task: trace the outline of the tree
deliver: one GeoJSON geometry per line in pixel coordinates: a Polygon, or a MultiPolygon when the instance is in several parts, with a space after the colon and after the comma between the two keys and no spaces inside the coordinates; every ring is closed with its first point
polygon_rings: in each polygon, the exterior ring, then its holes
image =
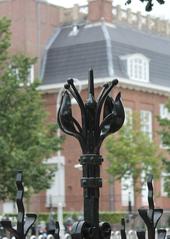
{"type": "Polygon", "coordinates": [[[108,159],[109,163],[108,173],[113,176],[114,180],[120,180],[123,176],[126,180],[131,176],[134,192],[134,208],[136,208],[136,199],[137,195],[141,190],[142,187],[141,176],[143,177],[142,181],[146,183],[146,178],[148,173],[152,173],[154,177],[159,177],[162,166],[160,153],[158,152],[157,147],[149,138],[149,137],[140,130],[139,115],[134,113],[131,120],[124,125],[117,135],[110,137],[106,142],[107,155],[106,158],[108,159]]]}
{"type": "Polygon", "coordinates": [[[9,52],[10,42],[10,34],[9,30],[10,26],[10,21],[3,17],[0,21],[0,166],[0,199],[14,199],[16,194],[15,181],[15,175],[17,170],[22,170],[24,175],[24,181],[26,196],[30,196],[31,192],[38,192],[49,187],[55,170],[57,168],[50,168],[44,163],[46,159],[56,152],[60,148],[61,140],[56,133],[57,128],[56,124],[48,124],[47,113],[45,112],[43,99],[41,94],[37,90],[39,83],[38,81],[33,82],[32,84],[27,81],[31,66],[35,63],[36,60],[23,55],[18,55],[10,56],[9,52]]]}
{"type": "Polygon", "coordinates": [[[168,156],[170,153],[170,98],[167,103],[164,108],[164,109],[166,113],[164,114],[166,114],[164,118],[158,117],[158,119],[160,126],[160,132],[161,144],[162,144],[164,148],[168,153],[166,158],[164,158],[163,162],[165,166],[165,171],[166,175],[164,183],[164,189],[167,193],[170,198],[170,159],[169,161],[168,156]]]}
{"type": "MultiPolygon", "coordinates": [[[[139,0],[142,2],[147,2],[146,5],[145,10],[149,12],[150,10],[151,12],[154,4],[152,3],[155,1],[151,0],[139,0]]],[[[163,4],[166,2],[163,0],[156,0],[159,4],[163,4]]],[[[131,4],[132,0],[127,0],[125,4],[131,4]]]]}

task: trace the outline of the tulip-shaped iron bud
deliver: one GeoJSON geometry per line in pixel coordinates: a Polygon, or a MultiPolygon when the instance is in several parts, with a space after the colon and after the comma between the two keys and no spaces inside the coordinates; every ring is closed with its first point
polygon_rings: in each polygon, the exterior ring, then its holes
{"type": "Polygon", "coordinates": [[[87,153],[95,154],[99,154],[100,148],[103,141],[108,135],[114,133],[119,130],[122,126],[125,118],[124,109],[121,101],[121,97],[120,93],[116,96],[115,101],[109,94],[113,87],[117,85],[118,80],[114,80],[110,83],[104,85],[100,95],[97,100],[95,99],[94,88],[94,83],[93,70],[89,70],[88,90],[88,94],[86,102],[84,103],[75,86],[73,79],[68,80],[65,86],[65,90],[62,97],[60,107],[58,113],[58,122],[60,127],[65,133],[73,136],[77,138],[79,142],[82,149],[83,154],[89,154],[87,153]],[[76,100],[79,106],[81,114],[81,124],[74,118],[72,114],[71,103],[71,96],[76,100]],[[103,115],[103,120],[101,123],[101,117],[102,107],[104,112],[103,115]]]}

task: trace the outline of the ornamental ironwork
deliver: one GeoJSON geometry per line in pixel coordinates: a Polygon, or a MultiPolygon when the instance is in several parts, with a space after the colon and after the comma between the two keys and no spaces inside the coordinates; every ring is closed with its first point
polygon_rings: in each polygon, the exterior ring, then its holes
{"type": "Polygon", "coordinates": [[[121,100],[121,95],[119,92],[114,100],[109,94],[113,88],[118,84],[118,80],[116,79],[109,83],[104,84],[103,88],[96,100],[94,89],[94,80],[93,71],[92,68],[89,72],[87,101],[84,102],[74,84],[74,80],[70,78],[64,86],[65,90],[62,96],[60,107],[58,113],[58,121],[60,128],[66,133],[78,139],[82,150],[82,155],[79,160],[83,170],[83,176],[81,180],[81,186],[84,192],[84,221],[77,222],[73,225],[72,236],[73,239],[84,238],[110,238],[111,232],[111,226],[106,222],[99,222],[99,188],[102,187],[102,180],[100,177],[100,167],[103,161],[103,159],[100,153],[100,148],[103,141],[107,136],[116,132],[122,127],[125,117],[124,109],[121,100]],[[81,122],[80,124],[72,114],[71,101],[71,96],[76,100],[81,112],[81,122]]]}

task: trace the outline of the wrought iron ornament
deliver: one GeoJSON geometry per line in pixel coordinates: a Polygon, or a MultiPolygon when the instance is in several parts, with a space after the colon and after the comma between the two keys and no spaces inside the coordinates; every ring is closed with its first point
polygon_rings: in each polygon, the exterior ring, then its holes
{"type": "Polygon", "coordinates": [[[124,113],[124,109],[121,100],[121,95],[119,92],[115,100],[109,95],[113,87],[118,84],[118,79],[114,80],[111,82],[104,85],[102,90],[97,100],[95,100],[94,89],[94,85],[93,70],[89,70],[88,91],[88,97],[85,104],[79,94],[79,93],[74,84],[74,79],[69,79],[65,85],[65,90],[62,96],[60,107],[58,113],[58,122],[60,127],[65,133],[73,136],[78,139],[82,150],[83,154],[99,154],[100,148],[103,141],[108,135],[114,133],[120,129],[123,124],[125,116],[124,113]],[[81,124],[72,116],[71,101],[71,96],[76,100],[80,108],[81,114],[81,124]],[[100,123],[102,107],[104,107],[103,117],[103,121],[100,123]]]}
{"type": "MultiPolygon", "coordinates": [[[[153,187],[152,183],[153,177],[150,173],[148,176],[147,182],[148,192],[148,201],[149,209],[146,209],[142,208],[138,209],[139,214],[143,220],[147,228],[148,234],[148,239],[155,239],[155,230],[158,223],[163,213],[163,209],[157,208],[156,209],[154,205],[153,194],[153,187]]],[[[164,239],[166,235],[166,230],[162,229],[161,229],[159,230],[158,231],[158,239],[164,239]]],[[[137,232],[138,238],[141,239],[145,239],[144,235],[145,234],[141,232],[137,232]]]]}
{"type": "Polygon", "coordinates": [[[15,236],[16,239],[25,239],[30,228],[31,228],[35,221],[37,216],[35,215],[37,214],[26,214],[25,216],[25,211],[23,203],[23,197],[24,193],[23,180],[22,172],[20,171],[18,171],[16,176],[16,180],[17,190],[18,188],[16,199],[18,211],[17,223],[17,227],[15,230],[12,226],[12,224],[10,220],[3,220],[1,221],[1,225],[8,231],[10,232],[11,236],[15,236]]]}
{"type": "Polygon", "coordinates": [[[86,102],[84,103],[79,93],[74,84],[74,80],[70,78],[64,86],[65,90],[62,96],[60,107],[58,113],[58,122],[61,129],[66,133],[77,138],[80,144],[83,154],[80,158],[80,163],[83,168],[83,176],[81,180],[81,185],[84,190],[84,221],[79,222],[74,224],[72,234],[72,238],[78,239],[81,238],[106,238],[110,238],[111,232],[111,228],[109,224],[104,222],[99,223],[99,188],[102,187],[102,180],[100,177],[100,166],[103,160],[99,154],[101,145],[104,139],[109,135],[119,130],[122,126],[125,118],[124,109],[121,100],[121,95],[119,92],[114,101],[109,94],[114,86],[118,85],[118,79],[104,85],[100,94],[96,101],[94,91],[94,81],[93,72],[92,68],[89,72],[88,87],[88,94],[86,102]],[[79,106],[81,114],[81,124],[72,116],[71,97],[73,97],[77,102],[79,106]],[[103,118],[101,116],[103,108],[103,118]]]}
{"type": "MultiPolygon", "coordinates": [[[[138,209],[139,214],[143,220],[146,226],[147,230],[147,238],[145,230],[136,231],[138,239],[144,239],[146,238],[151,239],[155,239],[155,230],[160,219],[163,213],[163,209],[157,208],[156,209],[154,205],[153,194],[153,187],[152,183],[153,177],[151,174],[149,174],[147,179],[148,195],[148,203],[149,207],[148,209],[142,208],[138,209]]],[[[157,239],[165,239],[166,234],[166,230],[164,229],[158,229],[157,232],[157,239]]],[[[125,222],[125,221],[123,218],[121,222],[122,227],[121,232],[121,239],[126,239],[125,222]]]]}

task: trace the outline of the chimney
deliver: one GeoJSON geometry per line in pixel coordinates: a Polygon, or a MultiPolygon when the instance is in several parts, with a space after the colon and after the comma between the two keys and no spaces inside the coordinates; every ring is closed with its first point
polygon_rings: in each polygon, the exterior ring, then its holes
{"type": "Polygon", "coordinates": [[[108,22],[112,23],[113,19],[112,10],[112,0],[88,0],[88,18],[89,22],[97,22],[103,19],[107,22],[108,22]]]}

